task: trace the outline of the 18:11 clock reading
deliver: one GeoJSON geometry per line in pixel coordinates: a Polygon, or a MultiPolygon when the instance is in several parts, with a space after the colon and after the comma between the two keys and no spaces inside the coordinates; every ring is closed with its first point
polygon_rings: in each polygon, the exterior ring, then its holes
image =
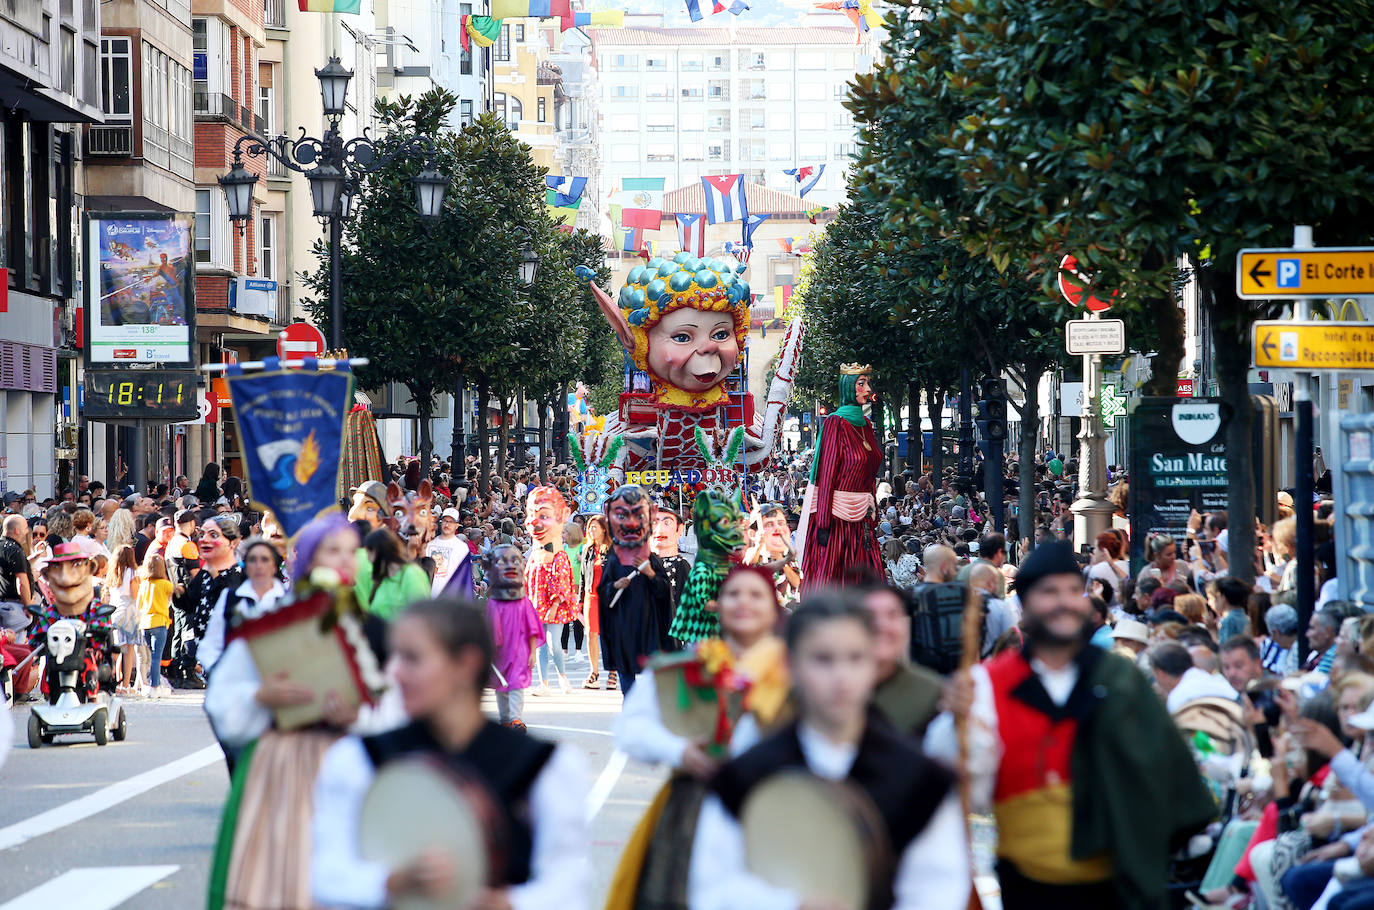
{"type": "Polygon", "coordinates": [[[167,396],[169,404],[179,405],[183,404],[185,393],[185,382],[177,382],[174,389],[168,388],[169,383],[161,382],[156,383],[153,388],[147,388],[141,383],[125,381],[116,384],[112,383],[107,398],[107,404],[127,406],[137,403],[144,403],[145,395],[156,394],[156,398],[148,401],[148,405],[163,405],[164,394],[167,396]]]}

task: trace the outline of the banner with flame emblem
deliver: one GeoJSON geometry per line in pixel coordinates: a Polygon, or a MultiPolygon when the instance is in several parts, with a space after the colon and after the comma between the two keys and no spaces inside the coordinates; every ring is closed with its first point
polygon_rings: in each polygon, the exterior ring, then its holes
{"type": "Polygon", "coordinates": [[[318,516],[339,507],[338,478],[345,422],[353,397],[353,375],[344,363],[331,370],[320,370],[312,359],[301,369],[280,369],[278,358],[266,358],[262,372],[246,373],[237,365],[229,367],[227,378],[238,428],[249,496],[255,507],[273,512],[287,535],[293,538],[305,525],[318,516]]]}

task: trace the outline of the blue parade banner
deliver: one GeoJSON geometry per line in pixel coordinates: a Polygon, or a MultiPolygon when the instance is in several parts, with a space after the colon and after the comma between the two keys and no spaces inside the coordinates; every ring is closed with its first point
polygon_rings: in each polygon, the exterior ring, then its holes
{"type": "Polygon", "coordinates": [[[314,518],[339,507],[337,486],[345,420],[353,399],[353,375],[344,363],[331,370],[319,370],[314,359],[306,359],[304,369],[280,369],[278,358],[265,358],[262,372],[246,373],[237,364],[230,367],[226,375],[240,436],[249,496],[255,507],[272,510],[288,537],[293,537],[314,518]]]}

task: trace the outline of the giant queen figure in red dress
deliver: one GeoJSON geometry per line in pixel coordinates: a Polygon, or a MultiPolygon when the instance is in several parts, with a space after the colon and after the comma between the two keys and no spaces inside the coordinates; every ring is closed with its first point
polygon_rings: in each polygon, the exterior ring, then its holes
{"type": "Polygon", "coordinates": [[[877,517],[875,494],[876,478],[882,462],[882,452],[863,407],[875,399],[870,382],[871,366],[850,364],[842,366],[839,382],[840,407],[824,421],[816,447],[803,509],[802,595],[819,587],[840,585],[848,574],[870,567],[880,579],[884,572],[875,532],[877,517]]]}

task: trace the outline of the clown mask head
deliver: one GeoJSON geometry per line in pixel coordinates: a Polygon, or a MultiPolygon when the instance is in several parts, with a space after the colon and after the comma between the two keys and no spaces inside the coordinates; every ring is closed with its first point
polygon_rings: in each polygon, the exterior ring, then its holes
{"type": "Polygon", "coordinates": [[[525,528],[537,544],[547,549],[556,550],[562,546],[563,538],[563,529],[568,519],[570,510],[566,501],[556,488],[547,486],[539,486],[532,489],[527,498],[525,518],[525,528]]]}
{"type": "Polygon", "coordinates": [[[656,555],[665,558],[679,555],[679,547],[678,542],[681,532],[681,520],[677,514],[666,509],[661,509],[655,515],[653,522],[653,531],[650,542],[651,551],[656,555]]]}
{"type": "Polygon", "coordinates": [[[617,548],[634,549],[644,546],[649,536],[653,513],[652,503],[644,489],[636,485],[623,485],[612,492],[605,505],[605,512],[612,542],[617,548]]]}
{"type": "Polygon", "coordinates": [[[519,548],[509,544],[495,546],[489,555],[489,569],[491,598],[503,601],[516,601],[525,597],[525,559],[519,548]]]}
{"type": "Polygon", "coordinates": [[[351,506],[347,514],[348,521],[365,521],[374,531],[382,526],[384,516],[388,514],[386,487],[379,482],[371,481],[363,484],[354,491],[351,506]]]}
{"type": "Polygon", "coordinates": [[[65,543],[57,546],[43,571],[43,575],[52,593],[55,607],[60,615],[67,617],[81,616],[94,598],[93,564],[80,550],[79,544],[65,543]]]}

